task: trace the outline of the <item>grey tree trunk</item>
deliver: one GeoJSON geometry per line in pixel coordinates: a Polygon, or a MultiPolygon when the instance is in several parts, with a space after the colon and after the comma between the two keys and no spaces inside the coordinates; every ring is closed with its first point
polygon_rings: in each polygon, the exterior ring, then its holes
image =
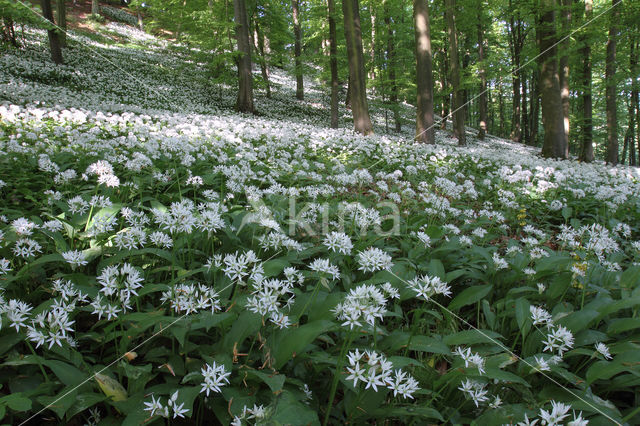
{"type": "Polygon", "coordinates": [[[299,17],[299,0],[292,0],[293,16],[293,23],[295,43],[294,46],[295,66],[296,86],[296,98],[300,100],[304,100],[303,73],[301,60],[302,46],[302,32],[299,17]]]}
{"type": "Polygon", "coordinates": [[[92,15],[100,15],[100,9],[99,5],[98,0],[92,0],[91,7],[91,11],[92,15]]]}
{"type": "Polygon", "coordinates": [[[249,40],[248,26],[246,9],[244,0],[234,0],[234,8],[235,28],[237,43],[237,47],[240,55],[237,61],[239,86],[236,107],[236,111],[247,113],[254,113],[253,89],[251,53],[251,48],[249,40]]]}
{"type": "Polygon", "coordinates": [[[396,77],[396,70],[395,35],[391,23],[391,19],[388,8],[388,2],[385,0],[385,24],[387,27],[387,47],[388,69],[388,77],[390,84],[390,102],[394,117],[395,131],[400,133],[401,129],[401,124],[398,101],[398,89],[396,77]]]}
{"type": "Polygon", "coordinates": [[[480,84],[479,105],[479,129],[478,138],[484,140],[487,129],[487,82],[486,71],[484,61],[484,46],[485,42],[484,37],[484,32],[482,18],[480,11],[478,11],[478,62],[480,79],[481,85],[480,84]]]}
{"type": "Polygon", "coordinates": [[[564,141],[564,129],[561,97],[558,70],[557,50],[555,46],[557,42],[557,35],[555,27],[555,9],[557,5],[556,0],[541,0],[541,17],[538,30],[540,49],[542,56],[542,65],[540,75],[540,82],[544,139],[542,150],[542,155],[547,158],[558,158],[563,159],[567,158],[564,141]]]}
{"type": "Polygon", "coordinates": [[[413,7],[416,49],[416,69],[417,91],[417,107],[416,135],[415,140],[421,142],[431,144],[435,143],[434,116],[433,89],[432,62],[432,54],[429,18],[427,0],[413,0],[413,7]]]}
{"type": "Polygon", "coordinates": [[[329,37],[331,85],[331,128],[338,128],[338,92],[339,88],[338,79],[337,43],[336,25],[335,18],[335,5],[334,0],[327,0],[328,4],[329,37]]]}
{"type": "Polygon", "coordinates": [[[65,0],[56,0],[56,16],[57,24],[63,31],[59,31],[59,38],[61,47],[66,47],[66,32],[67,28],[66,11],[66,7],[65,0]]]}
{"type": "Polygon", "coordinates": [[[450,78],[452,86],[454,100],[452,109],[453,113],[453,131],[454,135],[458,140],[458,145],[462,146],[466,145],[465,131],[464,126],[465,108],[463,102],[463,92],[460,86],[460,66],[458,56],[458,46],[457,35],[454,12],[456,9],[455,0],[445,0],[445,12],[446,16],[449,42],[450,78]]]}
{"type": "MultiPolygon", "coordinates": [[[[559,61],[559,79],[561,91],[563,114],[563,120],[565,139],[565,144],[569,147],[569,137],[570,125],[569,118],[570,106],[569,75],[569,58],[568,54],[570,49],[569,37],[560,44],[560,48],[563,53],[559,61]]],[[[571,14],[572,0],[562,0],[562,21],[562,36],[565,37],[569,35],[571,30],[571,14]]]]}
{"type": "Polygon", "coordinates": [[[264,38],[263,34],[261,32],[259,23],[257,19],[255,19],[255,33],[256,47],[258,51],[260,61],[261,73],[263,79],[266,85],[266,97],[271,99],[271,92],[269,76],[269,71],[264,45],[265,45],[264,38]]]}
{"type": "MultiPolygon", "coordinates": [[[[48,36],[52,60],[56,64],[62,64],[63,60],[61,48],[61,44],[59,36],[59,31],[53,28],[48,30],[48,36]]],[[[50,23],[55,25],[51,4],[51,0],[41,0],[41,6],[43,15],[50,23]]]]}
{"type": "MultiPolygon", "coordinates": [[[[578,53],[582,59],[581,80],[582,89],[580,99],[580,108],[582,132],[581,139],[581,148],[580,159],[586,162],[590,162],[594,160],[593,138],[592,111],[592,77],[591,54],[590,40],[587,39],[586,33],[582,33],[580,37],[580,41],[581,47],[578,53]]],[[[593,0],[585,0],[585,12],[584,19],[586,23],[592,18],[593,12],[593,0]]]]}
{"type": "Polygon", "coordinates": [[[605,80],[606,82],[606,111],[607,133],[607,148],[606,161],[613,165],[618,164],[618,138],[617,115],[616,92],[617,85],[615,73],[616,71],[616,48],[618,33],[617,23],[620,18],[620,9],[619,4],[622,0],[612,0],[613,8],[610,13],[609,33],[606,52],[605,80]]]}
{"type": "Polygon", "coordinates": [[[353,116],[355,130],[364,135],[368,135],[373,133],[373,129],[368,110],[368,104],[366,96],[366,80],[359,12],[359,5],[358,0],[342,0],[342,6],[344,18],[345,35],[347,47],[348,62],[350,79],[349,83],[350,99],[353,116]]]}

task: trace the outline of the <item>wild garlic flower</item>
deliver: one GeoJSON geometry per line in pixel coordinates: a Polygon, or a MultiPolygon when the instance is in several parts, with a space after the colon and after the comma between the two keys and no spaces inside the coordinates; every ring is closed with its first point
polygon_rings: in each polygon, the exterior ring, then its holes
{"type": "Polygon", "coordinates": [[[271,321],[281,328],[285,328],[289,326],[289,318],[280,310],[288,308],[292,305],[295,298],[292,284],[288,281],[270,278],[257,281],[252,284],[252,295],[247,301],[246,306],[249,310],[262,316],[269,316],[271,321]]]}
{"type": "Polygon", "coordinates": [[[71,326],[75,322],[70,319],[68,309],[62,306],[55,306],[50,309],[42,312],[35,316],[30,325],[26,325],[27,331],[27,336],[31,341],[36,343],[36,348],[44,344],[48,343],[48,349],[50,349],[55,345],[62,347],[62,342],[65,341],[72,347],[76,345],[75,341],[70,333],[74,331],[71,326]]]}
{"type": "Polygon", "coordinates": [[[599,342],[595,344],[595,348],[597,352],[601,354],[604,358],[608,359],[612,359],[612,357],[609,351],[609,348],[603,343],[599,342]]]}
{"type": "Polygon", "coordinates": [[[507,269],[509,266],[507,262],[496,252],[494,252],[493,255],[493,260],[494,266],[496,270],[507,269]]]}
{"type": "Polygon", "coordinates": [[[100,292],[107,298],[108,304],[106,307],[102,303],[102,297],[97,297],[92,304],[94,308],[94,313],[98,314],[100,319],[103,314],[107,314],[108,317],[113,317],[119,312],[125,312],[132,309],[131,302],[132,296],[138,296],[137,290],[141,287],[144,280],[140,272],[128,263],[121,265],[112,265],[105,267],[97,278],[97,281],[101,286],[100,292]]]}
{"type": "Polygon", "coordinates": [[[200,369],[203,376],[203,381],[201,385],[202,387],[200,393],[205,392],[208,397],[210,392],[221,392],[221,387],[225,385],[225,381],[228,385],[229,383],[228,377],[232,372],[227,372],[224,365],[218,365],[215,361],[211,364],[204,364],[206,365],[200,369]]]}
{"type": "Polygon", "coordinates": [[[552,408],[548,411],[541,408],[538,414],[542,421],[542,425],[561,425],[564,419],[570,415],[568,413],[571,407],[571,406],[567,404],[561,403],[555,401],[551,401],[552,408]]]}
{"type": "Polygon", "coordinates": [[[249,269],[251,265],[256,264],[260,261],[252,250],[249,250],[248,252],[241,254],[237,252],[225,255],[223,262],[224,262],[224,266],[222,269],[226,276],[232,281],[244,281],[244,278],[249,275],[252,271],[249,269]]]}
{"type": "Polygon", "coordinates": [[[10,262],[9,260],[5,258],[1,258],[0,261],[0,275],[2,275],[6,274],[12,270],[12,269],[10,266],[10,262]]]}
{"type": "Polygon", "coordinates": [[[11,225],[15,233],[20,236],[28,236],[32,235],[33,231],[39,227],[33,222],[23,217],[18,218],[12,221],[11,225]]]}
{"type": "Polygon", "coordinates": [[[166,249],[170,249],[173,245],[173,241],[170,236],[160,231],[155,231],[148,236],[150,240],[155,246],[166,249]]]}
{"type": "Polygon", "coordinates": [[[69,211],[73,214],[78,214],[82,215],[87,212],[89,208],[89,204],[80,196],[76,196],[68,200],[68,205],[69,211]]]}
{"type": "Polygon", "coordinates": [[[553,322],[551,314],[542,307],[530,306],[530,310],[531,318],[533,322],[533,325],[553,326],[553,322]]]}
{"type": "Polygon", "coordinates": [[[13,249],[13,253],[17,256],[24,258],[28,258],[33,257],[37,254],[42,252],[42,247],[37,241],[30,239],[26,238],[22,238],[17,240],[13,249]]]}
{"type": "Polygon", "coordinates": [[[330,276],[332,280],[336,280],[340,278],[340,272],[338,267],[330,263],[331,262],[327,259],[318,258],[313,261],[309,266],[311,270],[319,273],[326,276],[330,276]]]}
{"type": "Polygon", "coordinates": [[[465,368],[467,368],[471,365],[477,368],[480,373],[483,374],[485,373],[484,367],[485,363],[485,359],[481,357],[478,353],[472,353],[471,348],[457,347],[455,351],[455,354],[461,357],[465,364],[465,368]]]}
{"type": "Polygon", "coordinates": [[[558,326],[557,328],[551,330],[551,332],[547,334],[546,340],[543,343],[545,344],[544,351],[551,351],[549,352],[558,351],[558,356],[562,357],[563,353],[567,351],[573,347],[574,342],[574,338],[572,334],[566,327],[562,326],[558,326]]]}
{"type": "Polygon", "coordinates": [[[411,376],[401,370],[393,371],[393,366],[384,355],[370,350],[366,350],[361,352],[357,349],[354,351],[350,351],[347,355],[349,365],[346,369],[349,374],[346,379],[352,380],[355,388],[360,380],[366,384],[365,389],[372,388],[377,392],[379,387],[385,387],[394,391],[394,396],[399,394],[406,398],[413,398],[413,393],[419,389],[417,381],[411,376]]]}
{"type": "Polygon", "coordinates": [[[381,291],[375,285],[361,285],[349,291],[345,297],[343,302],[338,304],[333,310],[338,320],[341,321],[343,326],[348,326],[351,330],[355,326],[362,327],[362,320],[373,327],[377,318],[381,320],[387,311],[385,307],[387,300],[381,291]]]}
{"type": "MultiPolygon", "coordinates": [[[[4,300],[1,294],[0,297],[0,319],[3,313],[9,322],[9,326],[15,328],[18,333],[22,327],[26,327],[26,322],[33,307],[23,301],[12,299],[6,302],[4,300]]],[[[0,320],[0,327],[1,329],[2,323],[0,320]]]]}
{"type": "Polygon", "coordinates": [[[349,236],[344,233],[334,231],[326,235],[323,243],[329,250],[340,253],[346,255],[350,255],[353,248],[353,244],[349,236]]]}
{"type": "Polygon", "coordinates": [[[364,272],[375,272],[381,270],[389,270],[393,267],[392,257],[382,250],[376,247],[371,247],[358,253],[358,261],[359,267],[358,269],[364,272]]]}
{"type": "Polygon", "coordinates": [[[166,405],[162,403],[160,398],[156,399],[152,393],[151,398],[151,402],[144,402],[145,408],[142,410],[150,412],[150,417],[153,417],[157,415],[166,418],[172,417],[174,419],[178,417],[184,418],[184,414],[188,414],[189,410],[184,408],[184,402],[178,405],[179,392],[177,389],[169,398],[166,405]]]}
{"type": "Polygon", "coordinates": [[[479,405],[488,401],[488,391],[485,389],[486,385],[470,379],[466,379],[461,385],[458,389],[464,393],[466,397],[472,400],[477,408],[479,405]]]}
{"type": "Polygon", "coordinates": [[[61,254],[65,261],[71,265],[73,269],[79,266],[83,266],[89,264],[85,257],[84,253],[82,251],[74,250],[66,251],[61,254]]]}
{"type": "Polygon", "coordinates": [[[169,290],[162,292],[161,300],[163,304],[168,302],[171,308],[175,313],[188,315],[202,311],[208,311],[212,313],[221,310],[220,299],[218,294],[215,289],[206,285],[198,283],[182,283],[173,285],[169,290]]]}
{"type": "Polygon", "coordinates": [[[431,277],[427,275],[420,276],[417,276],[407,282],[408,287],[416,293],[416,297],[422,298],[427,301],[434,296],[440,294],[450,298],[451,294],[450,287],[446,282],[441,281],[439,277],[431,277]]]}

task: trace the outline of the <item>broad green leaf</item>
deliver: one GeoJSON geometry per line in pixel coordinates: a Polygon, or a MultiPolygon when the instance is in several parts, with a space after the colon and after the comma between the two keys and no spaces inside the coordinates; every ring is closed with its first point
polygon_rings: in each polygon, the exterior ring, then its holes
{"type": "Polygon", "coordinates": [[[99,386],[106,396],[117,402],[119,401],[123,401],[127,399],[127,393],[123,386],[119,382],[112,378],[108,376],[99,373],[95,373],[94,377],[99,386]]]}
{"type": "Polygon", "coordinates": [[[300,353],[321,334],[328,332],[335,326],[335,322],[324,320],[319,320],[308,323],[297,328],[291,328],[277,331],[274,336],[274,345],[272,351],[272,355],[275,360],[274,368],[277,370],[279,369],[290,360],[300,353]]]}
{"type": "Polygon", "coordinates": [[[468,305],[473,304],[477,302],[487,295],[491,290],[493,286],[491,285],[481,285],[469,287],[464,290],[457,295],[450,303],[448,307],[449,310],[456,311],[462,307],[468,305]]]}

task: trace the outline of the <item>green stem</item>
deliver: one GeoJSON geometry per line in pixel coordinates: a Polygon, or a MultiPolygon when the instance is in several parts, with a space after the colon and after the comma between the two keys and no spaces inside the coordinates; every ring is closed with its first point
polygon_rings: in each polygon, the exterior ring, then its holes
{"type": "Polygon", "coordinates": [[[45,379],[45,383],[50,381],[48,376],[43,366],[40,358],[36,353],[34,349],[28,340],[25,340],[25,342],[34,356],[43,375],[45,379]]]}
{"type": "Polygon", "coordinates": [[[323,426],[327,425],[329,421],[332,407],[336,392],[340,374],[342,369],[343,364],[346,352],[347,352],[352,342],[354,337],[354,333],[350,330],[348,338],[344,342],[341,349],[337,362],[331,387],[327,406],[323,423],[323,426]]]}

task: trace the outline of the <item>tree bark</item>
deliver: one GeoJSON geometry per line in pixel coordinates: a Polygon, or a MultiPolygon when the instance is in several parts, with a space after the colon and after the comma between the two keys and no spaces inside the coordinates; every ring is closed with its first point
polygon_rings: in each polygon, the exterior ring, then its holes
{"type": "Polygon", "coordinates": [[[388,69],[388,77],[390,84],[390,101],[392,108],[394,118],[395,132],[401,132],[401,123],[398,105],[398,89],[396,77],[396,66],[395,41],[395,37],[393,29],[391,25],[391,19],[388,8],[388,2],[385,0],[385,24],[387,27],[387,47],[388,69]]]}
{"type": "Polygon", "coordinates": [[[522,45],[521,28],[521,23],[518,11],[517,19],[513,18],[516,13],[513,9],[512,0],[509,1],[510,19],[509,41],[512,60],[512,88],[513,92],[512,113],[512,125],[510,138],[515,142],[521,142],[521,126],[520,119],[521,111],[521,97],[520,93],[521,89],[520,76],[520,62],[522,45]]]}
{"type": "Polygon", "coordinates": [[[92,0],[91,7],[91,14],[94,15],[100,15],[100,9],[99,5],[98,0],[92,0]]]}
{"type": "Polygon", "coordinates": [[[527,144],[530,136],[529,131],[528,119],[527,96],[527,76],[521,69],[520,73],[521,77],[521,126],[521,142],[527,144]]]}
{"type": "MultiPolygon", "coordinates": [[[[582,63],[580,80],[581,84],[580,107],[579,109],[581,117],[581,145],[580,160],[586,162],[591,162],[594,160],[593,137],[592,112],[592,74],[590,41],[587,37],[587,32],[581,32],[579,38],[579,42],[580,46],[579,53],[582,63]]],[[[585,8],[584,21],[587,22],[592,18],[593,12],[593,0],[585,0],[585,8]]]]}
{"type": "Polygon", "coordinates": [[[240,112],[249,113],[254,113],[253,89],[251,51],[248,29],[247,14],[244,0],[234,0],[234,12],[237,47],[240,55],[237,61],[239,87],[236,105],[236,110],[240,112]]]}
{"type": "MultiPolygon", "coordinates": [[[[61,43],[59,37],[59,31],[54,28],[48,30],[48,36],[52,60],[56,64],[62,64],[63,60],[61,48],[61,43]]],[[[55,25],[51,4],[51,0],[41,0],[41,5],[43,16],[53,25],[55,25]]]]}
{"type": "Polygon", "coordinates": [[[66,11],[66,7],[65,0],[56,0],[56,16],[57,24],[63,31],[59,31],[59,38],[61,47],[66,47],[66,32],[67,28],[66,11]]]}
{"type": "Polygon", "coordinates": [[[612,0],[613,8],[610,13],[609,33],[606,52],[605,80],[606,84],[606,110],[607,132],[607,150],[606,161],[610,164],[614,165],[618,163],[618,136],[617,117],[616,90],[617,86],[615,73],[616,69],[616,48],[618,33],[617,22],[620,18],[619,4],[621,0],[612,0]]]}
{"type": "Polygon", "coordinates": [[[257,19],[255,19],[255,35],[256,47],[260,56],[260,60],[261,74],[264,81],[266,85],[266,97],[271,99],[271,92],[269,76],[269,70],[267,60],[265,53],[264,44],[264,37],[261,32],[259,23],[257,19]]]}
{"type": "Polygon", "coordinates": [[[416,53],[417,105],[416,135],[415,140],[424,143],[435,144],[433,89],[432,60],[432,55],[429,18],[427,0],[413,0],[414,27],[415,31],[416,53]]]}
{"type": "Polygon", "coordinates": [[[292,0],[293,16],[293,23],[295,42],[294,47],[295,65],[296,87],[296,98],[300,100],[304,100],[304,92],[303,73],[301,60],[302,46],[302,34],[299,17],[299,0],[292,0]]]}
{"type": "Polygon", "coordinates": [[[452,108],[453,112],[453,125],[454,135],[458,140],[458,145],[462,146],[466,145],[465,131],[464,126],[464,119],[465,115],[463,101],[463,92],[460,86],[460,66],[458,56],[458,44],[457,35],[454,12],[456,9],[455,0],[445,0],[445,9],[449,42],[450,76],[454,97],[454,104],[452,108]]]}
{"type": "Polygon", "coordinates": [[[555,26],[555,9],[557,5],[556,0],[541,0],[541,16],[538,32],[542,63],[540,75],[540,83],[542,103],[542,116],[544,131],[544,141],[542,151],[543,157],[566,159],[564,140],[564,130],[561,95],[559,81],[556,43],[557,37],[555,26]]]}
{"type": "Polygon", "coordinates": [[[540,113],[540,100],[539,85],[540,73],[538,69],[536,69],[533,74],[531,82],[531,108],[529,128],[530,128],[530,135],[528,141],[528,145],[533,146],[537,146],[538,142],[539,115],[540,113]]]}
{"type": "MultiPolygon", "coordinates": [[[[636,154],[634,140],[635,135],[634,128],[640,128],[640,123],[637,119],[637,113],[639,101],[639,97],[637,77],[640,70],[638,67],[638,45],[636,37],[634,33],[630,33],[630,49],[629,62],[631,74],[631,91],[629,113],[630,143],[630,157],[629,165],[635,166],[637,164],[636,159],[636,154]]],[[[639,147],[640,145],[640,138],[636,140],[639,147]]]]}
{"type": "Polygon", "coordinates": [[[478,63],[480,79],[479,110],[479,129],[478,138],[484,140],[487,129],[487,82],[486,71],[484,61],[484,46],[485,42],[484,37],[483,21],[480,9],[478,9],[478,63]]]}
{"type": "Polygon", "coordinates": [[[337,49],[337,41],[335,15],[335,5],[334,0],[327,0],[328,4],[329,37],[331,85],[331,128],[338,128],[338,91],[339,87],[338,82],[338,72],[337,49]]]}
{"type": "Polygon", "coordinates": [[[502,80],[500,77],[498,84],[498,96],[499,118],[499,124],[498,133],[500,137],[504,137],[505,133],[505,117],[504,102],[502,88],[502,80]]]}
{"type": "Polygon", "coordinates": [[[366,79],[359,12],[359,4],[358,0],[342,0],[342,4],[344,19],[345,35],[347,47],[348,62],[350,79],[349,87],[351,94],[351,103],[355,130],[364,135],[368,135],[373,133],[373,129],[368,110],[368,104],[366,96],[366,79]]]}
{"type": "MultiPolygon", "coordinates": [[[[569,119],[570,108],[569,73],[569,54],[570,47],[569,38],[566,38],[560,45],[562,54],[559,60],[559,80],[561,93],[563,116],[564,137],[568,153],[570,124],[569,119]]],[[[562,0],[562,6],[561,22],[562,30],[562,36],[566,37],[570,34],[571,28],[571,9],[572,5],[571,0],[562,0]]]]}
{"type": "Polygon", "coordinates": [[[448,118],[450,107],[450,101],[451,97],[448,91],[448,87],[447,80],[449,72],[448,62],[448,58],[447,49],[443,48],[441,51],[442,55],[440,77],[442,89],[441,118],[441,130],[446,130],[447,116],[448,118]]]}

